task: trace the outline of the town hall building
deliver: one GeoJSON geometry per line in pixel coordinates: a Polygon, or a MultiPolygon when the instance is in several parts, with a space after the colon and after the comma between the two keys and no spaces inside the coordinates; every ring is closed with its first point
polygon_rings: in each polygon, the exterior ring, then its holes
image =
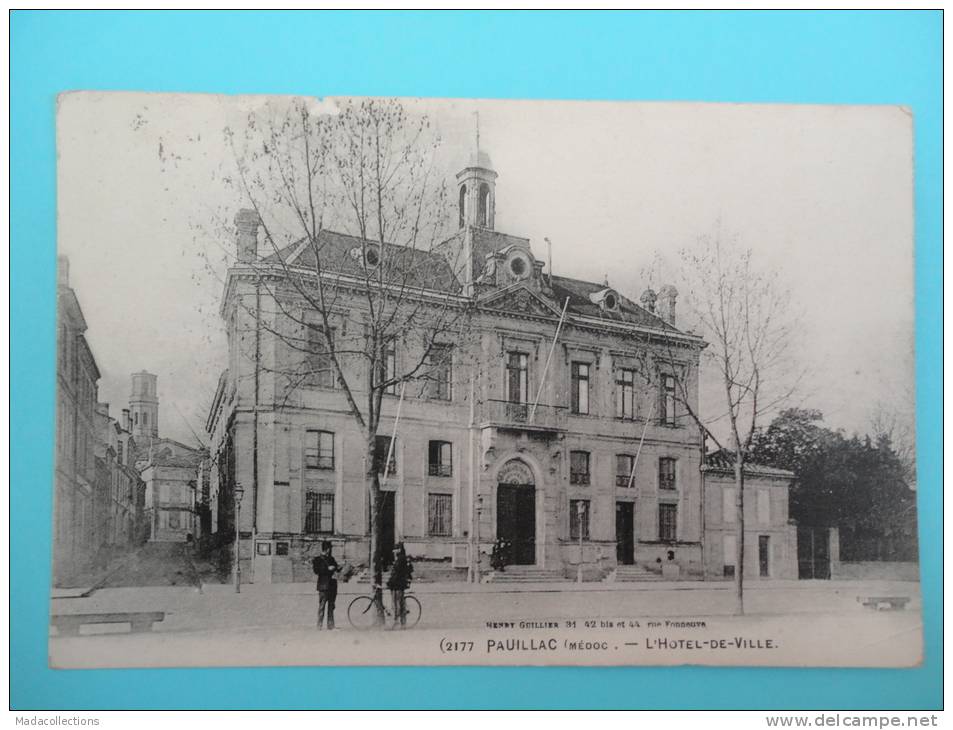
{"type": "MultiPolygon", "coordinates": [[[[729,577],[725,522],[709,541],[705,521],[720,520],[722,484],[706,495],[702,438],[685,405],[697,411],[699,358],[705,341],[678,327],[676,289],[646,290],[636,301],[606,282],[589,282],[553,274],[529,239],[496,230],[496,173],[486,152],[477,151],[456,177],[457,232],[424,256],[427,275],[419,284],[420,296],[454,302],[471,310],[467,334],[435,344],[441,356],[427,378],[385,394],[378,438],[382,496],[380,533],[385,549],[399,539],[417,563],[478,581],[492,572],[488,558],[496,542],[504,542],[508,573],[526,569],[539,579],[611,580],[665,571],[682,578],[729,577]]],[[[217,530],[234,530],[236,512],[243,582],[311,580],[310,562],[322,540],[331,540],[337,557],[355,565],[368,565],[370,524],[365,443],[344,395],[327,369],[300,370],[316,358],[280,338],[282,312],[294,305],[283,298],[281,280],[290,271],[318,271],[312,247],[294,244],[269,256],[258,252],[259,218],[252,210],[237,214],[237,261],[228,271],[221,308],[228,338],[228,368],[222,375],[207,422],[213,463],[210,486],[217,530]],[[290,384],[289,370],[306,373],[290,384]]],[[[774,529],[769,570],[787,573],[794,556],[787,517],[788,476],[772,474],[778,508],[765,512],[763,527],[774,529]]],[[[326,230],[319,233],[322,275],[346,277],[363,249],[358,238],[326,230]]],[[[409,336],[389,353],[387,367],[414,359],[419,342],[409,336]]],[[[343,293],[330,326],[346,329],[349,294],[343,293]]]]}

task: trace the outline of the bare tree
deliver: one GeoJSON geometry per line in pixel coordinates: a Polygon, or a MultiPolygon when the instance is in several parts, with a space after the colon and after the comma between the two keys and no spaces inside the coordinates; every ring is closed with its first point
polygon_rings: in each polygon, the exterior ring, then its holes
{"type": "MultiPolygon", "coordinates": [[[[737,240],[724,234],[719,225],[714,234],[699,238],[696,246],[681,250],[674,277],[688,301],[689,320],[679,323],[708,342],[697,364],[670,343],[657,348],[642,375],[662,390],[662,410],[666,396],[677,404],[679,413],[661,415],[692,423],[700,430],[703,444],[711,440],[734,473],[736,498],[737,552],[735,559],[736,612],[744,614],[744,562],[745,538],[744,491],[746,465],[753,438],[766,415],[774,412],[792,396],[802,376],[793,370],[789,352],[794,323],[790,293],[781,283],[776,272],[758,265],[751,249],[741,246],[737,240]],[[690,385],[706,378],[719,395],[710,412],[701,413],[690,385]]],[[[674,289],[659,292],[671,300],[660,313],[674,323],[674,289]]]]}
{"type": "Polygon", "coordinates": [[[246,346],[259,371],[270,371],[281,384],[274,408],[298,407],[305,389],[321,386],[342,393],[348,412],[363,436],[370,507],[370,566],[378,595],[382,581],[381,518],[381,482],[391,470],[391,453],[383,460],[378,440],[385,394],[403,396],[406,384],[429,389],[441,398],[441,389],[449,387],[449,364],[458,365],[464,349],[453,345],[464,342],[471,305],[462,295],[451,262],[435,248],[447,231],[447,197],[442,175],[433,164],[439,140],[426,117],[412,116],[395,100],[368,100],[345,103],[336,114],[317,113],[308,100],[295,100],[279,107],[267,106],[250,113],[241,128],[226,131],[236,162],[236,174],[230,180],[248,207],[236,219],[239,241],[244,238],[257,255],[237,263],[254,274],[254,294],[239,303],[255,321],[255,335],[246,346]],[[265,336],[279,344],[279,356],[262,358],[260,337],[265,336]]]}

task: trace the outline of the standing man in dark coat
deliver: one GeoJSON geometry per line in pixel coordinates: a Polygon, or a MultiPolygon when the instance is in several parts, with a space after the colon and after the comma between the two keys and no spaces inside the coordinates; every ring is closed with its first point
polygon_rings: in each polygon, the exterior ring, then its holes
{"type": "Polygon", "coordinates": [[[317,576],[318,605],[317,622],[317,628],[320,630],[324,621],[325,612],[327,611],[327,629],[334,629],[334,610],[337,591],[337,581],[335,575],[341,568],[331,554],[332,546],[330,541],[324,540],[321,545],[322,554],[312,560],[313,571],[317,576]]]}
{"type": "Polygon", "coordinates": [[[405,590],[409,587],[413,573],[413,566],[406,554],[403,543],[398,543],[394,548],[394,559],[388,580],[387,585],[391,592],[394,615],[394,629],[403,628],[406,624],[405,590]]]}

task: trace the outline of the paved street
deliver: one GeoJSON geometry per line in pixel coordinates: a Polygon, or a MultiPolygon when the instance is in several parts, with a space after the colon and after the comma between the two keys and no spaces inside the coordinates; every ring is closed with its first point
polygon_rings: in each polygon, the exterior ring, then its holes
{"type": "MultiPolygon", "coordinates": [[[[915,662],[920,650],[920,603],[917,583],[838,581],[756,583],[747,592],[747,616],[734,618],[732,586],[726,583],[530,584],[520,587],[448,583],[419,585],[416,591],[423,605],[423,617],[417,629],[400,633],[400,639],[383,638],[380,632],[361,633],[348,627],[346,605],[368,586],[343,583],[337,606],[338,632],[318,634],[313,628],[316,599],[311,584],[247,586],[237,595],[232,586],[111,588],[97,591],[87,598],[54,600],[56,613],[163,610],[167,617],[149,634],[116,634],[51,639],[51,661],[60,666],[108,666],[112,663],[142,665],[321,663],[323,655],[335,664],[377,660],[383,663],[407,662],[410,647],[435,648],[443,636],[473,636],[479,646],[488,635],[487,621],[565,625],[565,620],[576,620],[581,631],[587,619],[596,631],[603,621],[634,620],[643,630],[651,620],[670,621],[705,621],[708,631],[758,631],[760,636],[785,637],[785,650],[835,664],[852,664],[842,657],[902,656],[907,663],[915,662]],[[873,611],[858,604],[857,595],[909,595],[913,599],[905,611],[873,611]],[[889,652],[881,644],[893,642],[889,652]]],[[[625,656],[610,653],[588,658],[595,663],[627,663],[625,656]]],[[[513,657],[490,657],[479,655],[455,660],[513,663],[513,657]]],[[[777,655],[749,655],[741,659],[753,663],[777,661],[777,655]]],[[[666,663],[668,657],[631,658],[634,662],[666,663]]],[[[451,658],[437,653],[427,660],[452,664],[451,658]]],[[[714,661],[717,656],[698,657],[698,661],[714,661]]]]}
{"type": "Polygon", "coordinates": [[[109,575],[101,589],[142,586],[200,586],[199,579],[190,555],[189,547],[185,543],[169,542],[147,542],[127,559],[117,570],[109,575]]]}

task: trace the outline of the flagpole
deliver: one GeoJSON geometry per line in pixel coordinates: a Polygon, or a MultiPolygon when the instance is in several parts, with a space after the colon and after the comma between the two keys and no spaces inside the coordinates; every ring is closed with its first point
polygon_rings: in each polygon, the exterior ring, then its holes
{"type": "Polygon", "coordinates": [[[529,423],[533,422],[548,370],[554,350],[568,306],[569,301],[569,297],[567,296],[563,307],[557,327],[544,368],[543,372],[540,379],[540,383],[530,414],[529,423]]]}
{"type": "Polygon", "coordinates": [[[640,439],[639,444],[632,467],[630,474],[629,481],[627,486],[631,489],[633,484],[636,468],[644,442],[647,428],[654,414],[655,406],[655,401],[653,398],[652,407],[643,427],[642,433],[640,439]]]}

